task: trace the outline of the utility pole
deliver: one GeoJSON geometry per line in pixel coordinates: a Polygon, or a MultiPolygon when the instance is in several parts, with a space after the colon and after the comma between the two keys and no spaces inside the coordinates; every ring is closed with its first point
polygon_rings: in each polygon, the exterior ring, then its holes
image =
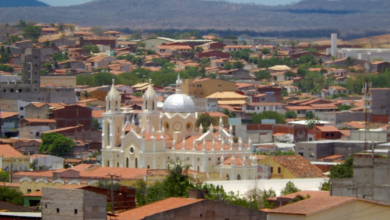
{"type": "Polygon", "coordinates": [[[113,186],[113,182],[114,178],[118,179],[122,176],[120,176],[113,174],[109,174],[106,176],[110,177],[111,181],[110,180],[111,184],[111,188],[110,186],[111,190],[111,211],[114,215],[114,201],[113,186]]]}
{"type": "Polygon", "coordinates": [[[368,136],[370,119],[369,114],[372,110],[371,109],[371,105],[372,97],[370,91],[370,89],[372,85],[369,78],[370,76],[371,67],[370,58],[370,52],[368,55],[368,60],[365,67],[366,67],[366,76],[364,88],[364,94],[363,98],[364,102],[365,118],[365,127],[364,140],[365,138],[364,147],[365,152],[367,149],[368,142],[367,138],[368,136]]]}

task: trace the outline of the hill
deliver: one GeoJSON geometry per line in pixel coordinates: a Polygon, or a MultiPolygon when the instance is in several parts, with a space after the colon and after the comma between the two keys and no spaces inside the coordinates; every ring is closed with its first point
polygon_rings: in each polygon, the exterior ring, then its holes
{"type": "Polygon", "coordinates": [[[37,0],[0,0],[0,6],[1,8],[10,7],[45,7],[50,6],[45,3],[41,2],[37,0]]]}
{"type": "Polygon", "coordinates": [[[376,0],[374,5],[371,0],[342,0],[338,1],[316,0],[306,0],[293,5],[283,6],[267,6],[256,4],[239,4],[220,1],[188,0],[96,0],[82,5],[63,7],[52,7],[48,10],[42,7],[26,8],[0,8],[0,21],[11,23],[21,19],[49,23],[54,22],[75,23],[85,26],[102,25],[110,28],[123,27],[139,30],[164,29],[211,29],[252,30],[265,33],[278,31],[323,30],[325,35],[329,36],[330,32],[338,31],[343,38],[353,38],[364,37],[368,34],[375,35],[390,33],[390,17],[386,11],[390,6],[390,0],[376,0]]]}

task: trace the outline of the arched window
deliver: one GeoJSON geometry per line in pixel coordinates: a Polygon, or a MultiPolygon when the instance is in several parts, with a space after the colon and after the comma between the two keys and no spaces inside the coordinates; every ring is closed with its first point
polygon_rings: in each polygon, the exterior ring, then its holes
{"type": "Polygon", "coordinates": [[[239,173],[237,176],[237,180],[241,180],[241,177],[239,173]]]}
{"type": "Polygon", "coordinates": [[[147,168],[150,169],[150,166],[148,164],[147,168]]]}
{"type": "Polygon", "coordinates": [[[129,158],[127,156],[126,161],[126,167],[129,168],[129,158]]]}
{"type": "Polygon", "coordinates": [[[119,167],[119,162],[117,162],[117,167],[119,167]]]}
{"type": "Polygon", "coordinates": [[[138,168],[138,158],[135,158],[135,168],[138,168]]]}
{"type": "Polygon", "coordinates": [[[110,167],[110,161],[107,161],[107,167],[110,167]]]}
{"type": "Polygon", "coordinates": [[[197,167],[197,171],[199,172],[200,171],[200,167],[198,165],[197,167]]]}
{"type": "Polygon", "coordinates": [[[149,109],[148,108],[148,101],[146,99],[145,104],[145,110],[149,109]]]}
{"type": "Polygon", "coordinates": [[[105,136],[106,142],[106,146],[110,146],[109,138],[110,136],[110,127],[109,123],[106,123],[106,132],[105,136]]]}

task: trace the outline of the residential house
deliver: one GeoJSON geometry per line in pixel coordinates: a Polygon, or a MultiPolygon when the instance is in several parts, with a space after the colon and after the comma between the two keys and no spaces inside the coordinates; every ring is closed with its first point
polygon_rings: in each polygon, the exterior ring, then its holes
{"type": "Polygon", "coordinates": [[[111,49],[113,49],[117,47],[117,39],[116,37],[112,37],[102,36],[103,37],[95,36],[86,36],[82,38],[84,39],[83,40],[84,44],[89,45],[106,45],[110,46],[111,49]]]}
{"type": "Polygon", "coordinates": [[[382,61],[376,61],[371,63],[371,72],[383,72],[385,69],[390,68],[390,62],[382,61]]]}
{"type": "Polygon", "coordinates": [[[50,155],[35,154],[31,156],[30,157],[30,163],[33,163],[35,160],[36,167],[32,168],[35,170],[40,170],[41,168],[41,167],[45,170],[52,170],[63,169],[64,167],[64,161],[65,159],[63,158],[50,155]]]}
{"type": "Polygon", "coordinates": [[[230,92],[226,91],[227,92],[217,92],[210,95],[205,98],[210,99],[217,99],[218,105],[243,105],[247,103],[248,99],[248,97],[234,92],[230,92]]]}
{"type": "Polygon", "coordinates": [[[285,106],[281,109],[281,113],[284,114],[289,111],[292,111],[296,113],[298,118],[306,118],[306,113],[309,112],[313,112],[314,114],[315,110],[310,106],[285,106]]]}
{"type": "Polygon", "coordinates": [[[325,89],[322,90],[321,95],[323,97],[336,95],[345,94],[343,95],[348,95],[348,89],[345,88],[340,86],[329,86],[329,88],[327,90],[325,89]]]}
{"type": "Polygon", "coordinates": [[[283,87],[287,90],[288,95],[289,94],[294,93],[296,92],[299,92],[299,88],[295,86],[291,85],[287,85],[283,87]]]}
{"type": "Polygon", "coordinates": [[[20,123],[19,128],[19,138],[36,139],[40,139],[41,137],[42,132],[50,130],[55,129],[56,121],[52,119],[21,119],[19,123],[20,123]]]}
{"type": "Polygon", "coordinates": [[[7,112],[1,111],[0,114],[1,123],[0,136],[3,137],[13,137],[18,136],[19,120],[19,113],[17,112],[7,112]]]}
{"type": "Polygon", "coordinates": [[[251,45],[228,45],[224,47],[223,51],[225,52],[240,51],[244,49],[247,49],[257,52],[260,50],[255,46],[251,45]]]}
{"type": "Polygon", "coordinates": [[[41,139],[34,139],[16,138],[11,138],[7,139],[0,139],[0,144],[6,144],[10,145],[15,149],[25,155],[38,153],[39,147],[40,146],[42,142],[41,139]]]}
{"type": "Polygon", "coordinates": [[[192,51],[192,47],[187,45],[178,45],[162,44],[164,45],[156,46],[156,50],[155,48],[156,53],[162,53],[172,55],[177,55],[183,53],[188,53],[191,49],[192,51]]]}
{"type": "Polygon", "coordinates": [[[32,103],[26,106],[25,107],[25,117],[23,118],[34,119],[48,119],[48,113],[49,113],[51,108],[55,108],[57,107],[67,105],[63,103],[52,103],[36,102],[32,102],[32,103]]]}
{"type": "Polygon", "coordinates": [[[97,120],[99,124],[99,126],[100,130],[102,127],[102,116],[105,111],[106,110],[94,110],[93,109],[92,114],[93,119],[96,119],[97,120]]]}
{"type": "Polygon", "coordinates": [[[203,48],[204,51],[213,50],[217,50],[215,49],[222,50],[223,50],[226,45],[222,43],[218,42],[209,42],[202,45],[198,45],[203,48]]]}
{"type": "Polygon", "coordinates": [[[87,129],[91,128],[92,113],[92,109],[83,106],[77,105],[65,105],[67,106],[56,107],[58,108],[51,109],[49,116],[50,119],[54,119],[56,122],[56,128],[58,129],[67,127],[74,126],[82,125],[87,129]]]}
{"type": "Polygon", "coordinates": [[[196,53],[196,57],[198,60],[202,60],[204,58],[211,58],[213,57],[217,59],[229,59],[231,57],[230,53],[220,51],[210,50],[208,51],[204,51],[196,53]]]}
{"type": "Polygon", "coordinates": [[[258,165],[269,165],[271,168],[271,178],[285,179],[304,178],[311,178],[322,177],[323,173],[320,169],[313,165],[306,159],[299,155],[293,155],[289,156],[269,156],[258,159],[258,165]]]}
{"type": "Polygon", "coordinates": [[[21,41],[18,41],[12,44],[14,45],[19,48],[19,49],[23,51],[27,48],[32,48],[33,46],[33,41],[31,40],[25,40],[21,41]]]}
{"type": "Polygon", "coordinates": [[[101,56],[97,56],[89,58],[87,61],[91,63],[91,67],[96,68],[108,68],[111,61],[112,62],[117,60],[117,59],[113,57],[102,55],[101,56]]]}
{"type": "Polygon", "coordinates": [[[221,70],[217,73],[220,75],[225,76],[223,77],[228,77],[236,79],[246,79],[244,80],[253,79],[250,76],[249,72],[248,70],[238,69],[232,69],[230,70],[221,70]]]}
{"type": "Polygon", "coordinates": [[[4,170],[5,171],[27,171],[29,168],[29,156],[26,156],[21,153],[15,149],[10,145],[6,144],[0,144],[0,169],[4,170]]]}
{"type": "Polygon", "coordinates": [[[210,63],[210,67],[215,68],[221,68],[223,69],[225,65],[225,61],[226,63],[228,59],[211,59],[210,63]]]}
{"type": "Polygon", "coordinates": [[[257,86],[257,90],[259,94],[272,94],[274,95],[277,102],[283,101],[282,100],[282,88],[278,86],[267,85],[257,86]]]}
{"type": "Polygon", "coordinates": [[[189,191],[189,198],[175,198],[173,197],[149,204],[130,210],[119,213],[116,218],[118,220],[126,220],[130,219],[134,220],[153,219],[195,219],[197,218],[214,219],[218,216],[222,219],[236,219],[257,220],[261,214],[259,210],[233,205],[231,205],[221,201],[206,200],[204,197],[203,192],[193,192],[189,191]]]}
{"type": "Polygon", "coordinates": [[[361,220],[369,218],[372,219],[384,220],[388,218],[386,213],[390,211],[390,204],[381,202],[377,202],[365,199],[353,197],[329,196],[322,197],[317,197],[305,199],[301,201],[293,203],[274,209],[261,210],[267,214],[267,220],[293,219],[302,220],[332,219],[337,219],[341,217],[344,219],[352,219],[361,220]]]}
{"type": "MultiPolygon", "coordinates": [[[[33,219],[40,220],[42,216],[41,211],[36,209],[25,207],[11,203],[3,201],[0,201],[0,207],[2,208],[2,212],[0,212],[0,217],[5,220],[20,219],[33,219]]],[[[9,188],[15,188],[12,186],[16,185],[13,183],[1,183],[2,187],[4,185],[3,184],[9,188]]]]}
{"type": "Polygon", "coordinates": [[[221,92],[230,91],[232,92],[236,90],[235,82],[228,81],[216,79],[205,78],[201,79],[187,79],[183,80],[182,87],[182,93],[191,96],[204,98],[213,94],[217,92],[221,92]]]}
{"type": "Polygon", "coordinates": [[[341,132],[334,126],[315,126],[311,129],[309,129],[309,141],[315,140],[328,139],[340,139],[341,137],[341,132]]]}
{"type": "Polygon", "coordinates": [[[293,203],[296,198],[298,197],[307,198],[305,199],[312,198],[325,197],[329,197],[331,196],[329,191],[315,191],[304,190],[297,192],[288,194],[286,195],[282,195],[275,197],[267,198],[267,201],[274,206],[273,207],[273,208],[277,208],[280,207],[293,203]]]}
{"type": "Polygon", "coordinates": [[[57,47],[42,47],[41,49],[40,47],[41,57],[41,63],[52,63],[53,61],[53,55],[59,51],[57,47]]]}
{"type": "Polygon", "coordinates": [[[89,99],[93,98],[101,101],[105,101],[105,97],[110,89],[110,87],[108,86],[103,86],[99,87],[95,87],[89,88],[82,90],[78,91],[76,94],[79,98],[79,100],[89,99]]]}
{"type": "Polygon", "coordinates": [[[81,61],[85,59],[82,57],[86,56],[85,57],[91,54],[90,51],[86,50],[82,48],[69,48],[68,51],[68,59],[74,61],[81,61]]]}
{"type": "Polygon", "coordinates": [[[89,191],[80,189],[72,189],[50,188],[44,188],[42,192],[42,220],[57,219],[66,219],[70,217],[75,220],[93,219],[100,220],[107,220],[107,197],[94,192],[89,191]]]}
{"type": "Polygon", "coordinates": [[[244,112],[249,114],[256,113],[258,114],[263,112],[264,111],[272,111],[279,112],[280,109],[281,111],[282,106],[286,105],[285,104],[277,102],[251,102],[249,103],[245,103],[247,104],[243,105],[242,109],[244,112]]]}
{"type": "Polygon", "coordinates": [[[79,69],[86,69],[86,65],[82,62],[76,61],[66,60],[68,61],[58,62],[59,68],[60,69],[68,69],[72,68],[79,69]]]}

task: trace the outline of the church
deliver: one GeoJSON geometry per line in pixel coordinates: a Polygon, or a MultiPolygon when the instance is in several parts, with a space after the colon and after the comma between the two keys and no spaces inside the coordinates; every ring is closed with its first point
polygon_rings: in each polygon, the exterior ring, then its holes
{"type": "Polygon", "coordinates": [[[160,169],[168,169],[168,162],[174,162],[181,161],[183,165],[191,165],[190,169],[198,172],[218,174],[221,179],[234,180],[245,180],[257,178],[257,157],[251,154],[251,141],[244,145],[240,137],[234,144],[231,125],[228,132],[223,127],[221,118],[219,122],[219,129],[215,131],[212,124],[204,134],[202,125],[195,127],[198,115],[191,97],[181,93],[181,82],[179,74],[176,84],[176,93],[168,97],[165,101],[161,112],[157,112],[157,95],[150,82],[148,88],[143,95],[143,103],[142,112],[139,116],[139,127],[136,126],[134,121],[121,112],[121,97],[113,82],[111,89],[106,97],[106,111],[103,115],[102,124],[103,129],[102,136],[102,167],[118,167],[160,169]]]}

